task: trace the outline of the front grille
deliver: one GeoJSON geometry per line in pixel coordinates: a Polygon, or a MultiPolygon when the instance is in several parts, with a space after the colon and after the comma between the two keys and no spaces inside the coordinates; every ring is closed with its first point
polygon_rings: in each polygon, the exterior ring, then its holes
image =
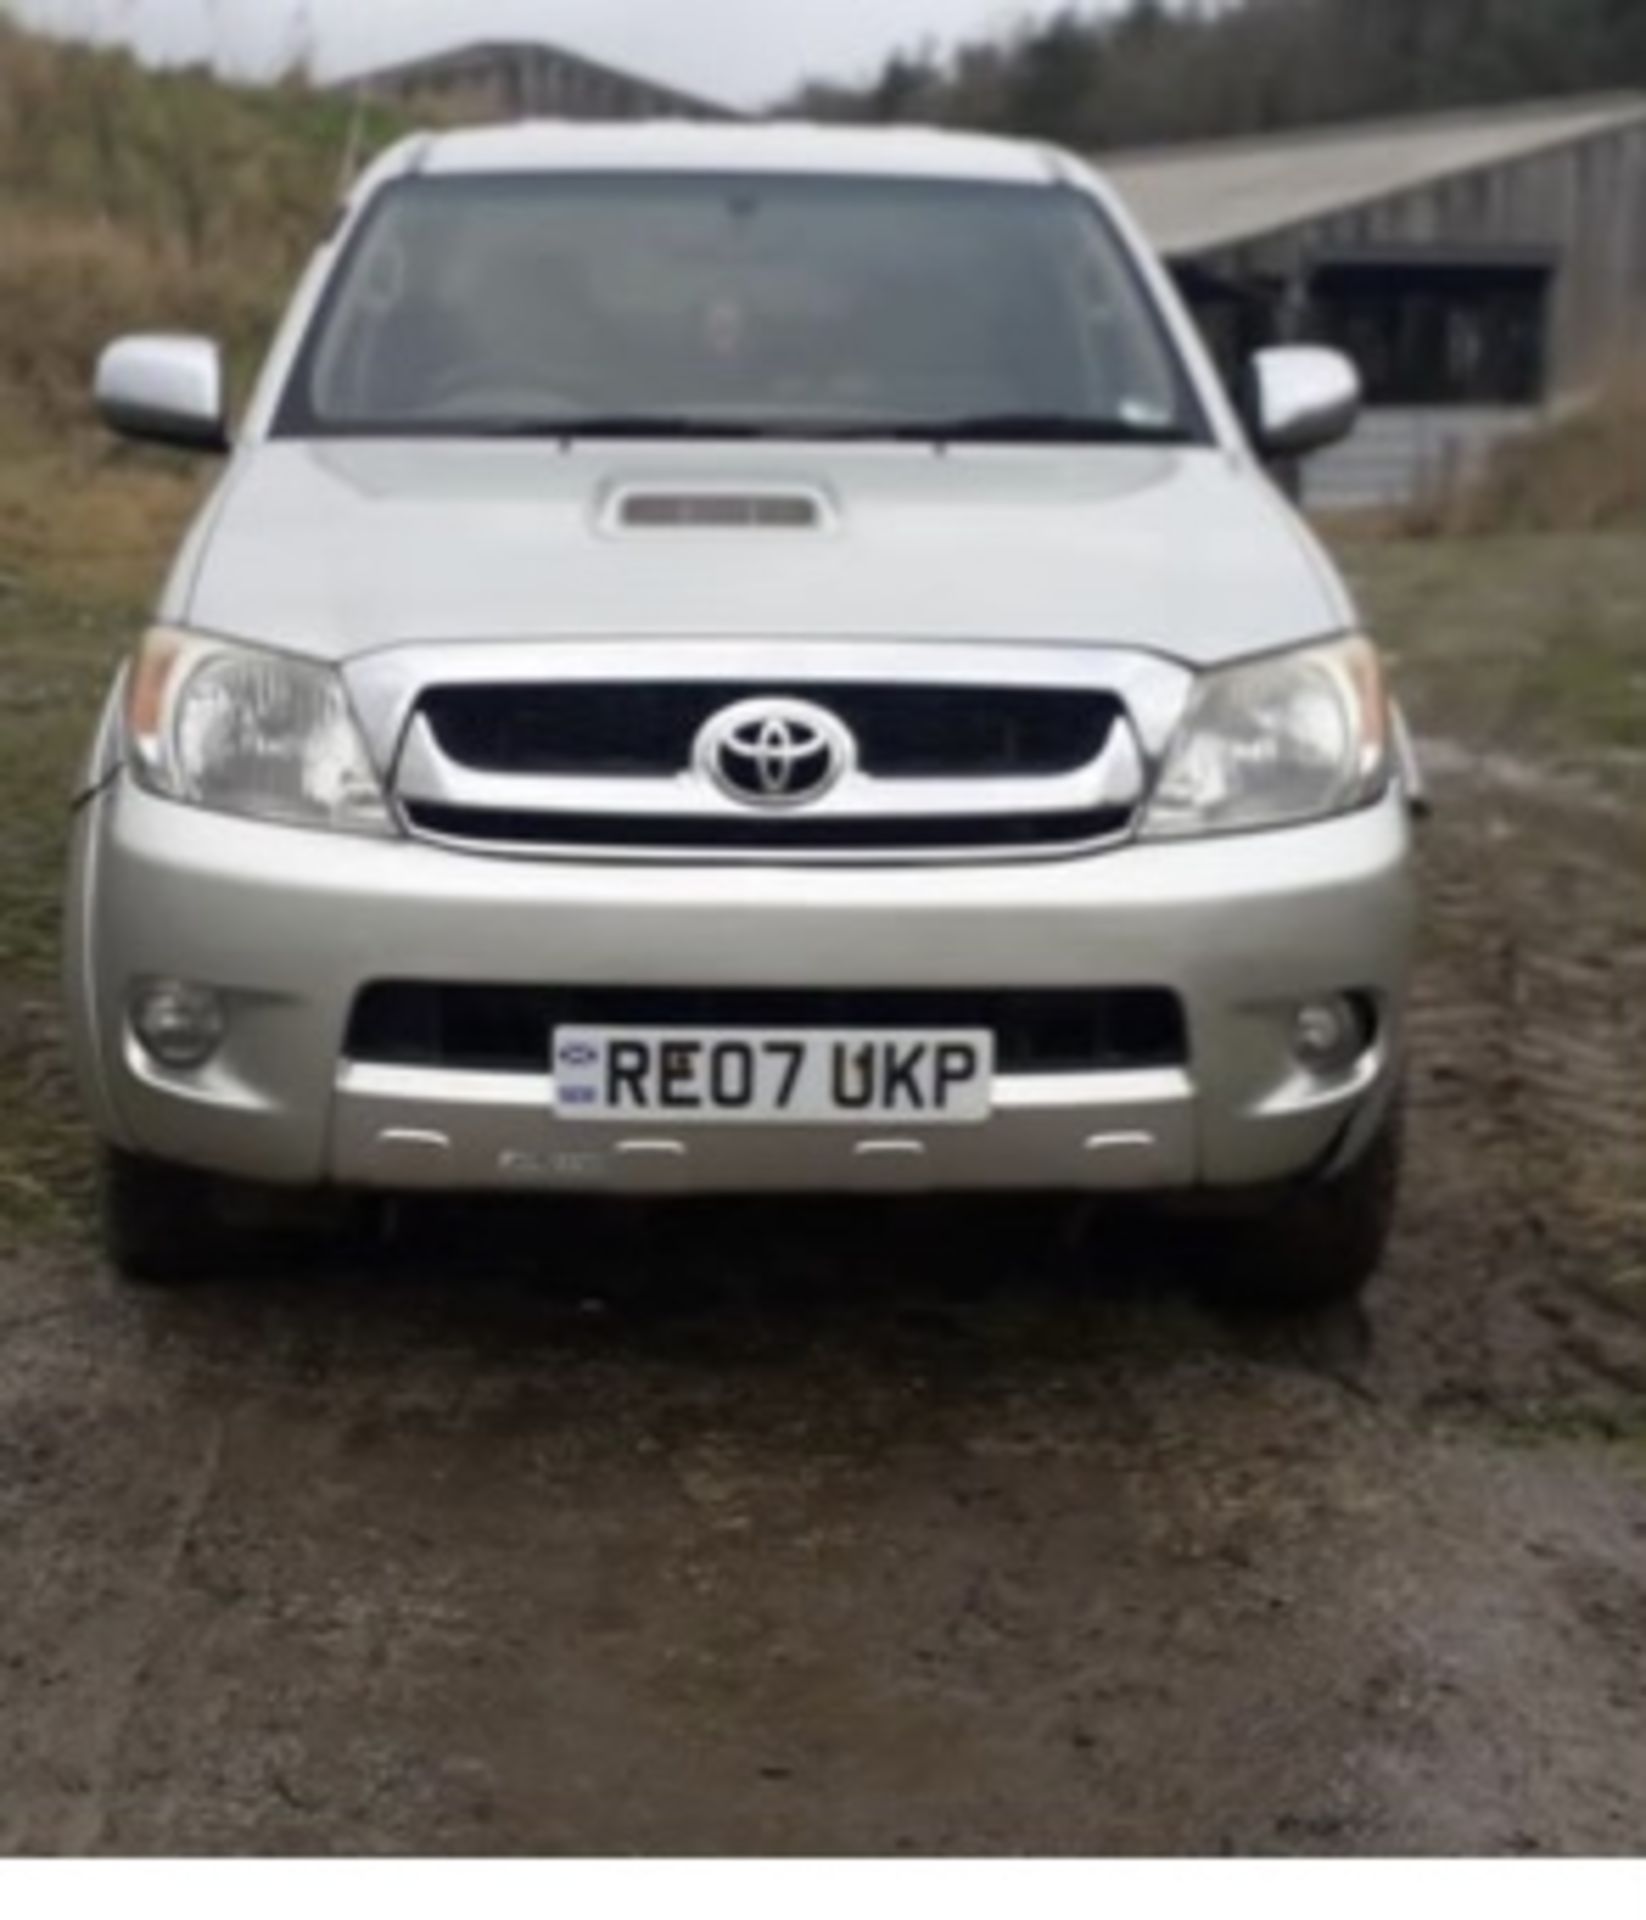
{"type": "Polygon", "coordinates": [[[1143,988],[1081,991],[538,988],[513,986],[387,982],[367,987],[354,1006],[347,1043],[348,1058],[365,1063],[548,1076],[553,1034],[561,1025],[752,1029],[990,1030],[997,1038],[999,1072],[1014,1075],[1136,1070],[1184,1065],[1189,1053],[1182,1003],[1169,991],[1143,988]]]}
{"type": "Polygon", "coordinates": [[[420,832],[446,839],[505,848],[566,847],[593,850],[727,852],[920,854],[987,848],[1018,850],[1073,848],[1112,839],[1130,826],[1130,810],[1108,808],[1083,813],[840,819],[755,815],[708,819],[685,816],[521,812],[410,802],[405,810],[410,824],[420,832]]]}
{"type": "Polygon", "coordinates": [[[856,737],[862,770],[879,779],[1004,779],[1053,776],[1087,767],[1102,753],[1120,711],[1112,694],[1043,688],[819,683],[697,683],[593,682],[435,688],[420,705],[443,752],[460,766],[479,772],[526,776],[666,778],[687,769],[698,733],[719,712],[742,701],[764,697],[802,697],[835,713],[856,737]]]}
{"type": "Polygon", "coordinates": [[[1083,856],[1126,841],[1145,797],[1153,738],[1190,686],[1187,671],[1132,651],[1022,645],[811,641],[783,647],[754,641],[635,640],[548,646],[486,645],[461,653],[434,649],[357,670],[363,691],[400,729],[391,786],[400,819],[411,834],[473,852],[551,859],[766,864],[936,864],[1083,856]]]}

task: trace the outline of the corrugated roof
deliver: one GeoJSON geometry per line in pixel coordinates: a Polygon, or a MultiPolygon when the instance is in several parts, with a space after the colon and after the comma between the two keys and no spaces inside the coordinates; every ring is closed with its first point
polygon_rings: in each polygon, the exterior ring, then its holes
{"type": "Polygon", "coordinates": [[[1519,107],[1326,128],[1273,137],[1108,154],[1096,162],[1132,208],[1158,247],[1170,256],[1190,256],[1280,233],[1456,176],[1521,160],[1549,150],[1646,123],[1646,94],[1556,100],[1519,107]]]}
{"type": "Polygon", "coordinates": [[[447,46],[397,62],[333,77],[325,84],[339,91],[414,81],[423,74],[434,76],[454,64],[491,59],[503,60],[532,55],[546,55],[602,77],[662,95],[690,108],[730,121],[745,117],[735,108],[707,99],[631,69],[620,69],[559,43],[537,40],[486,40],[447,46]]]}

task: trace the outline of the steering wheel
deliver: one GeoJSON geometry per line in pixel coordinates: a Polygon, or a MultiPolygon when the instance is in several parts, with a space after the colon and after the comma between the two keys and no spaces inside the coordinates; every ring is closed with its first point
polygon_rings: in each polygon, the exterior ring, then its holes
{"type": "Polygon", "coordinates": [[[516,359],[499,358],[475,359],[449,366],[430,378],[416,411],[420,414],[437,415],[454,410],[452,404],[460,399],[471,403],[489,398],[505,402],[507,412],[521,411],[522,402],[533,411],[575,413],[586,410],[587,403],[578,397],[542,385],[543,371],[541,365],[522,356],[516,359]]]}

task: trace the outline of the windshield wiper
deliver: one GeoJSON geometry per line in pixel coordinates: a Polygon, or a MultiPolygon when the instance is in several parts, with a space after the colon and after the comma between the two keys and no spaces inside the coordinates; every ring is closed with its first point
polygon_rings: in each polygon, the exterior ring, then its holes
{"type": "Polygon", "coordinates": [[[773,429],[762,423],[672,414],[612,414],[608,415],[526,417],[462,424],[444,430],[481,438],[538,438],[552,440],[605,439],[700,439],[748,440],[773,437],[773,429]]]}
{"type": "Polygon", "coordinates": [[[877,428],[863,428],[861,437],[941,443],[1006,444],[1129,445],[1179,446],[1193,444],[1195,436],[1177,422],[1139,422],[1128,418],[1053,412],[1002,412],[937,419],[888,422],[877,428]]]}
{"type": "Polygon", "coordinates": [[[884,420],[732,419],[710,415],[621,413],[583,416],[532,416],[466,423],[443,423],[443,431],[452,436],[560,440],[696,439],[738,441],[835,441],[1055,445],[1192,445],[1195,436],[1178,423],[1135,422],[1124,418],[1060,413],[1004,412],[928,419],[891,418],[884,420]]]}

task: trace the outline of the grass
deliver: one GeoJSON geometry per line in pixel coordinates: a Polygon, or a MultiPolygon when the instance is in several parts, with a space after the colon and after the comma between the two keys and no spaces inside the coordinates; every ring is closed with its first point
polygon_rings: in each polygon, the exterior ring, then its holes
{"type": "Polygon", "coordinates": [[[242,371],[255,360],[295,271],[316,240],[341,187],[357,167],[405,128],[398,116],[292,82],[274,89],[225,86],[200,72],[156,74],[123,54],[42,40],[0,19],[0,423],[28,417],[60,425],[80,418],[86,379],[99,348],[113,332],[156,326],[199,330],[221,339],[242,371]]]}
{"type": "Polygon", "coordinates": [[[1646,431],[1646,362],[1624,362],[1614,369],[1587,404],[1564,411],[1536,430],[1509,438],[1496,449],[1478,479],[1416,503],[1404,516],[1407,529],[1416,534],[1497,535],[1616,531],[1646,532],[1646,460],[1641,457],[1646,431]]]}
{"type": "Polygon", "coordinates": [[[0,873],[0,1248],[18,1232],[64,1229],[74,1217],[86,1178],[86,1149],[74,1116],[63,1066],[56,987],[60,898],[71,780],[110,664],[127,634],[114,610],[62,599],[10,574],[0,588],[0,813],[5,823],[0,873]]]}
{"type": "Polygon", "coordinates": [[[89,1143],[78,1119],[64,1061],[58,988],[62,883],[73,781],[116,665],[140,631],[165,565],[198,496],[202,476],[174,463],[120,454],[87,442],[36,434],[12,434],[0,457],[0,1179],[0,1251],[39,1240],[62,1241],[84,1231],[91,1168],[89,1143]]]}
{"type": "Polygon", "coordinates": [[[1583,772],[1625,793],[1637,792],[1646,776],[1646,540],[1628,532],[1507,538],[1341,540],[1338,552],[1361,594],[1370,626],[1395,657],[1397,682],[1420,733],[1458,742],[1473,751],[1507,753],[1583,772]]]}

